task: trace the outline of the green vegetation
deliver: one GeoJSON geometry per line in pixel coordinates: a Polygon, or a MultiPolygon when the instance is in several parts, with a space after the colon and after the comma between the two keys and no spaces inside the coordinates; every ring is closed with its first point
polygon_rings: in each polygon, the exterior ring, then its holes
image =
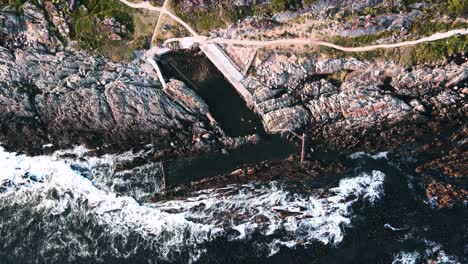
{"type": "Polygon", "coordinates": [[[133,23],[132,18],[133,10],[124,5],[117,0],[84,0],[79,2],[86,8],[80,8],[72,13],[71,37],[76,40],[80,41],[80,44],[83,48],[94,49],[98,48],[104,45],[108,42],[108,34],[97,31],[97,21],[102,19],[114,17],[117,21],[125,25],[130,34],[126,36],[122,36],[125,40],[129,38],[133,32],[133,23]]]}
{"type": "MultiPolygon", "coordinates": [[[[302,7],[303,1],[299,0],[272,0],[272,9],[274,13],[278,13],[295,8],[296,7],[302,7]]],[[[305,2],[304,0],[304,5],[308,5],[316,1],[317,0],[306,0],[305,2]]]]}
{"type": "Polygon", "coordinates": [[[304,6],[307,6],[312,4],[318,1],[316,0],[304,0],[302,1],[304,6]]]}
{"type": "MultiPolygon", "coordinates": [[[[253,4],[250,6],[240,7],[232,5],[220,5],[209,7],[194,8],[189,11],[183,10],[180,6],[180,0],[172,0],[170,5],[177,15],[190,24],[194,29],[203,34],[217,28],[226,26],[240,19],[250,16],[261,16],[267,14],[276,13],[302,6],[302,0],[273,0],[271,4],[253,4]]],[[[307,4],[311,4],[317,0],[306,0],[307,4]]]]}
{"type": "Polygon", "coordinates": [[[445,10],[445,14],[454,18],[462,16],[467,16],[468,14],[468,1],[464,0],[445,0],[447,1],[442,1],[438,6],[442,9],[440,10],[445,10]]]}
{"type": "Polygon", "coordinates": [[[344,81],[345,80],[347,75],[348,75],[348,71],[346,70],[341,70],[343,71],[336,72],[332,74],[331,74],[327,77],[330,78],[330,79],[340,83],[344,81]]]}
{"type": "Polygon", "coordinates": [[[286,10],[287,8],[287,1],[285,0],[272,0],[272,8],[275,13],[278,13],[286,10]]]}
{"type": "Polygon", "coordinates": [[[7,7],[5,6],[9,6],[13,7],[14,10],[19,11],[21,10],[21,6],[27,1],[25,0],[0,0],[0,8],[7,7]]]}
{"type": "Polygon", "coordinates": [[[433,42],[427,43],[423,43],[417,46],[413,49],[410,63],[414,64],[427,63],[435,63],[441,59],[447,58],[455,54],[468,51],[468,39],[465,34],[465,36],[455,36],[445,40],[441,40],[433,42]]]}
{"type": "Polygon", "coordinates": [[[92,50],[115,61],[128,61],[132,59],[134,49],[138,49],[147,48],[150,42],[150,38],[155,24],[155,18],[148,18],[121,3],[119,0],[80,0],[81,7],[71,13],[72,20],[71,27],[71,39],[79,41],[80,48],[92,50]],[[126,26],[127,34],[120,34],[121,40],[110,40],[109,36],[112,32],[99,31],[98,26],[98,21],[107,18],[115,18],[117,22],[126,26]]]}
{"type": "Polygon", "coordinates": [[[455,18],[462,16],[468,16],[468,1],[464,0],[403,0],[404,6],[408,6],[415,3],[425,2],[434,4],[440,11],[443,15],[446,15],[450,17],[455,18]]]}
{"type": "Polygon", "coordinates": [[[434,18],[432,14],[427,15],[420,18],[411,25],[409,29],[409,33],[418,34],[422,36],[428,36],[438,32],[443,32],[455,29],[468,28],[468,23],[464,23],[456,21],[452,23],[443,22],[439,21],[434,21],[434,18]]]}
{"type": "Polygon", "coordinates": [[[433,64],[438,62],[438,61],[446,59],[455,54],[466,52],[468,52],[468,38],[465,34],[464,36],[454,36],[447,39],[427,43],[423,43],[413,46],[391,49],[381,49],[365,52],[361,52],[347,53],[325,47],[318,47],[315,52],[319,54],[324,54],[327,56],[335,58],[344,57],[355,57],[362,60],[370,60],[377,59],[390,60],[403,65],[426,64],[433,64]]]}
{"type": "Polygon", "coordinates": [[[185,12],[178,7],[176,3],[172,4],[176,14],[181,17],[184,21],[188,22],[197,32],[201,33],[205,33],[209,31],[219,27],[223,27],[245,17],[254,15],[258,15],[265,14],[262,12],[268,12],[269,8],[263,8],[264,5],[259,5],[255,8],[243,7],[245,8],[233,7],[221,6],[210,8],[199,8],[195,9],[190,12],[185,12]]]}
{"type": "MultiPolygon", "coordinates": [[[[134,49],[141,49],[149,46],[150,40],[155,24],[155,18],[150,16],[146,16],[130,8],[123,4],[118,0],[81,0],[78,8],[73,12],[64,7],[63,12],[71,18],[70,29],[70,35],[71,39],[77,41],[80,48],[94,51],[115,61],[128,60],[132,58],[134,49]],[[120,25],[124,25],[126,32],[125,34],[119,34],[120,40],[111,40],[109,35],[113,34],[109,28],[102,30],[99,29],[99,22],[107,18],[114,18],[120,25]]],[[[22,12],[22,6],[27,0],[0,0],[0,7],[11,6],[18,12],[22,12]]],[[[54,0],[55,4],[64,0],[54,0]]]]}
{"type": "MultiPolygon", "coordinates": [[[[392,49],[381,49],[367,52],[351,53],[345,53],[333,49],[321,47],[317,49],[324,54],[333,57],[338,57],[351,56],[366,60],[376,59],[378,58],[393,61],[404,65],[423,64],[432,64],[458,53],[468,52],[468,41],[467,36],[454,36],[448,39],[436,41],[428,43],[424,43],[414,46],[392,49]]],[[[439,21],[434,17],[434,13],[431,12],[415,21],[409,28],[409,33],[421,36],[429,36],[438,32],[444,32],[455,29],[464,28],[468,28],[468,23],[464,23],[456,21],[450,23],[439,21]]],[[[398,33],[397,31],[387,31],[376,34],[366,35],[352,38],[344,37],[332,37],[329,41],[342,46],[351,47],[363,46],[375,44],[377,40],[392,36],[398,33]]],[[[407,0],[404,4],[410,4],[411,0],[407,0]]],[[[376,10],[367,10],[366,12],[372,13],[376,10]]],[[[450,4],[450,1],[444,1],[445,4],[450,4]]],[[[448,13],[453,11],[444,11],[448,13]]],[[[440,2],[438,5],[442,5],[440,2]]]]}

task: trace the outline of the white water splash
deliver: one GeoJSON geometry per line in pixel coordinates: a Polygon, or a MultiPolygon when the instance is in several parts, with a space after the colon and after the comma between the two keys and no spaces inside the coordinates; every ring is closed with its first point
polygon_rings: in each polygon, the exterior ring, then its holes
{"type": "Polygon", "coordinates": [[[392,226],[388,223],[384,224],[384,227],[387,228],[388,228],[393,231],[399,231],[406,230],[406,228],[397,228],[392,226]]]}
{"type": "MultiPolygon", "coordinates": [[[[131,196],[139,200],[143,200],[147,197],[160,191],[161,187],[161,177],[162,173],[160,165],[151,162],[138,166],[132,166],[131,162],[138,158],[143,158],[153,152],[151,151],[141,151],[134,154],[130,151],[114,155],[108,154],[100,157],[90,156],[90,150],[80,146],[72,149],[55,151],[51,156],[41,156],[29,157],[23,154],[11,153],[7,152],[0,146],[0,168],[3,168],[0,174],[0,182],[4,185],[3,189],[18,188],[24,185],[28,186],[32,183],[37,182],[43,182],[46,176],[71,169],[76,173],[91,180],[95,186],[101,189],[114,192],[121,195],[131,196]],[[130,164],[127,169],[118,169],[130,164]]],[[[0,185],[0,193],[3,187],[0,185]]]]}
{"type": "Polygon", "coordinates": [[[393,264],[409,264],[420,263],[455,264],[459,264],[461,263],[456,256],[447,255],[440,244],[428,240],[424,240],[423,242],[427,248],[421,252],[415,251],[411,252],[407,252],[403,251],[396,254],[392,263],[393,264]]]}
{"type": "MultiPolygon", "coordinates": [[[[13,214],[0,220],[0,231],[18,228],[18,233],[12,232],[0,241],[0,249],[15,243],[17,235],[30,233],[27,223],[38,220],[37,227],[44,233],[35,257],[51,263],[66,257],[70,262],[83,258],[95,258],[98,262],[110,257],[127,259],[139,255],[143,250],[148,256],[147,263],[155,263],[159,260],[193,262],[206,252],[206,243],[222,238],[232,241],[252,239],[254,233],[264,237],[261,243],[255,243],[260,254],[271,255],[279,251],[281,246],[292,247],[314,243],[335,244],[342,241],[344,234],[343,228],[350,225],[352,217],[352,205],[361,199],[372,203],[379,199],[383,193],[384,174],[378,171],[341,180],[338,186],[320,194],[305,194],[291,193],[277,183],[259,185],[253,184],[198,191],[183,199],[141,205],[131,196],[120,196],[101,182],[112,182],[112,178],[96,182],[83,176],[83,169],[76,169],[76,164],[94,170],[93,166],[100,168],[112,168],[109,164],[133,156],[128,153],[124,155],[107,155],[100,158],[79,156],[86,151],[80,148],[73,150],[75,158],[64,158],[69,151],[59,151],[50,156],[31,157],[6,152],[0,148],[0,166],[7,169],[2,171],[0,179],[8,185],[0,196],[0,213],[13,214]],[[23,175],[35,175],[35,180],[23,175]],[[56,253],[67,251],[66,256],[56,253]]],[[[16,254],[20,254],[30,247],[31,240],[18,244],[16,254]]]]}
{"type": "Polygon", "coordinates": [[[399,252],[399,253],[395,255],[394,259],[392,262],[392,264],[413,264],[417,263],[421,256],[420,255],[418,252],[399,252]]]}
{"type": "Polygon", "coordinates": [[[356,152],[349,155],[349,158],[354,159],[358,159],[363,157],[367,157],[371,158],[375,160],[380,159],[388,159],[387,154],[388,156],[389,151],[384,151],[386,152],[380,152],[376,154],[371,154],[364,152],[356,152]]]}

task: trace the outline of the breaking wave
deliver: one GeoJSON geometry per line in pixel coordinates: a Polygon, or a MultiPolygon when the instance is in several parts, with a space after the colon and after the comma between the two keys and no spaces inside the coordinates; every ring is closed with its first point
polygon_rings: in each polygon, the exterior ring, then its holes
{"type": "Polygon", "coordinates": [[[145,152],[89,157],[85,148],[78,148],[68,151],[58,151],[51,155],[30,157],[22,154],[10,153],[0,147],[0,165],[3,169],[0,176],[2,184],[0,196],[0,230],[2,237],[0,244],[0,252],[9,252],[10,257],[23,257],[38,263],[87,262],[101,262],[117,259],[140,259],[144,255],[144,262],[153,263],[160,261],[194,262],[207,251],[207,245],[219,239],[230,241],[253,240],[254,235],[261,235],[263,239],[254,243],[260,255],[274,255],[283,246],[288,247],[305,246],[318,242],[325,244],[337,244],[343,240],[344,228],[351,225],[353,205],[360,201],[372,204],[383,195],[384,174],[378,170],[341,180],[337,186],[321,192],[295,193],[288,190],[286,185],[280,183],[237,185],[194,192],[187,197],[153,203],[141,203],[138,199],[159,190],[157,173],[151,174],[158,169],[147,164],[134,169],[117,171],[118,164],[124,164],[138,156],[146,155],[145,152]]]}
{"type": "Polygon", "coordinates": [[[434,263],[457,264],[461,263],[457,256],[447,255],[440,244],[428,240],[424,240],[423,242],[426,248],[422,252],[416,251],[408,252],[404,251],[397,253],[394,257],[392,264],[404,264],[427,263],[434,263]]]}
{"type": "Polygon", "coordinates": [[[375,154],[371,154],[364,152],[356,152],[349,155],[350,158],[353,159],[358,159],[360,158],[367,157],[371,158],[375,160],[380,159],[388,159],[388,157],[387,156],[389,152],[387,151],[383,152],[380,152],[375,154]]]}

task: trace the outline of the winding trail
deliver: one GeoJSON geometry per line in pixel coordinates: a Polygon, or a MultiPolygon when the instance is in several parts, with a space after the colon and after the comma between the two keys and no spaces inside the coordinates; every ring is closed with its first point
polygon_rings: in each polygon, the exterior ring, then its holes
{"type": "MultiPolygon", "coordinates": [[[[260,47],[284,45],[307,45],[324,46],[346,52],[362,52],[382,49],[395,48],[414,45],[421,43],[434,41],[448,38],[457,35],[468,35],[468,29],[458,29],[436,34],[416,40],[402,42],[398,43],[373,45],[360,47],[344,47],[332,43],[314,39],[298,38],[270,40],[263,41],[257,40],[246,40],[219,38],[210,38],[200,35],[183,20],[169,11],[164,7],[153,7],[149,2],[131,3],[126,0],[118,0],[132,8],[145,9],[160,12],[159,15],[166,14],[187,29],[193,35],[190,37],[167,39],[163,46],[171,42],[178,42],[179,48],[184,49],[192,47],[193,44],[199,44],[200,49],[219,71],[231,84],[241,96],[247,104],[257,113],[262,116],[262,111],[260,111],[252,93],[244,86],[243,81],[246,74],[241,72],[224,52],[222,48],[216,44],[226,44],[246,46],[260,47]]],[[[146,60],[153,66],[164,89],[166,89],[167,85],[157,64],[153,59],[154,55],[164,53],[167,47],[158,47],[154,46],[145,52],[146,60]]]]}
{"type": "Polygon", "coordinates": [[[203,36],[194,37],[178,38],[169,39],[165,43],[184,41],[186,43],[192,41],[193,43],[208,44],[233,44],[243,46],[254,46],[259,47],[293,45],[309,45],[324,46],[345,52],[364,52],[379,49],[389,49],[415,45],[426,42],[430,42],[445,39],[457,35],[468,35],[468,29],[457,29],[441,33],[436,33],[430,36],[416,40],[400,42],[399,43],[383,44],[374,45],[358,47],[345,47],[328,42],[312,39],[298,38],[271,40],[267,40],[263,41],[259,40],[243,40],[237,39],[215,38],[209,39],[203,36]]]}
{"type": "Polygon", "coordinates": [[[192,34],[192,37],[178,38],[173,38],[165,41],[164,44],[183,41],[185,43],[214,44],[232,44],[244,46],[254,46],[259,47],[293,45],[308,45],[325,46],[345,52],[361,52],[370,51],[378,49],[388,49],[416,45],[421,43],[434,41],[448,38],[457,35],[468,35],[468,29],[458,29],[445,32],[436,33],[430,36],[416,40],[400,42],[401,43],[382,44],[358,47],[345,47],[328,42],[314,39],[298,38],[271,40],[243,40],[237,39],[215,38],[210,39],[205,36],[201,36],[189,25],[179,17],[172,13],[164,7],[158,7],[152,6],[149,2],[133,3],[126,0],[118,0],[131,8],[140,9],[145,9],[155,11],[166,14],[183,26],[192,34]]]}
{"type": "MultiPolygon", "coordinates": [[[[159,13],[157,21],[154,29],[153,34],[150,45],[152,46],[156,39],[156,37],[158,33],[161,26],[163,15],[164,17],[164,13],[159,13]]],[[[165,0],[163,4],[162,8],[165,8],[167,11],[167,7],[169,3],[168,0],[165,0]]]]}
{"type": "Polygon", "coordinates": [[[184,21],[179,17],[175,15],[168,10],[163,6],[164,7],[157,7],[153,6],[148,2],[146,1],[138,3],[133,3],[126,0],[119,0],[119,1],[128,6],[135,9],[144,9],[152,11],[156,11],[167,15],[176,21],[184,27],[194,36],[199,36],[197,32],[192,28],[184,21]]]}

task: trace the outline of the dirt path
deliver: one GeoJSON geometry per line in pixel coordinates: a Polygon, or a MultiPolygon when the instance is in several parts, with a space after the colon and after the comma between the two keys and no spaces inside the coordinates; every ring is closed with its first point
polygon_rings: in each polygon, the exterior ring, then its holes
{"type": "Polygon", "coordinates": [[[378,49],[382,49],[397,48],[407,46],[416,45],[421,43],[434,41],[448,38],[457,35],[468,35],[468,29],[458,29],[446,32],[433,34],[433,35],[416,40],[389,44],[382,44],[358,47],[345,47],[328,42],[312,39],[297,38],[272,40],[261,41],[257,40],[245,40],[233,39],[217,38],[209,39],[203,36],[168,39],[165,43],[184,41],[185,42],[204,43],[233,44],[243,46],[253,46],[257,47],[276,46],[299,45],[309,45],[324,46],[347,52],[361,52],[370,51],[378,49]]]}
{"type": "Polygon", "coordinates": [[[184,21],[180,18],[169,11],[164,7],[157,7],[153,6],[148,2],[146,1],[138,3],[132,3],[126,0],[119,0],[119,1],[128,6],[135,9],[144,9],[148,10],[155,11],[166,14],[167,15],[176,21],[183,26],[194,36],[199,36],[197,32],[192,28],[184,21]]]}
{"type": "Polygon", "coordinates": [[[457,35],[468,35],[468,29],[459,29],[446,32],[437,33],[427,37],[416,40],[397,43],[373,45],[360,47],[344,47],[332,43],[314,39],[294,38],[288,39],[268,40],[264,41],[254,40],[245,40],[233,39],[217,38],[209,39],[205,36],[201,36],[183,20],[169,11],[164,7],[154,7],[149,2],[133,3],[129,2],[126,0],[118,0],[132,8],[141,9],[145,9],[155,11],[166,14],[186,28],[194,37],[178,38],[168,39],[165,44],[172,42],[180,41],[203,44],[233,44],[245,46],[254,46],[259,47],[293,45],[309,45],[324,46],[336,49],[345,52],[361,52],[370,51],[378,49],[382,49],[397,48],[407,46],[416,45],[421,43],[434,41],[448,38],[457,35]]]}
{"type": "MultiPolygon", "coordinates": [[[[156,39],[156,37],[157,35],[161,26],[161,22],[163,17],[165,13],[159,13],[157,23],[156,21],[156,26],[155,26],[151,40],[151,44],[152,46],[156,39]]],[[[163,6],[161,7],[167,10],[168,0],[165,0],[163,6]]]]}

